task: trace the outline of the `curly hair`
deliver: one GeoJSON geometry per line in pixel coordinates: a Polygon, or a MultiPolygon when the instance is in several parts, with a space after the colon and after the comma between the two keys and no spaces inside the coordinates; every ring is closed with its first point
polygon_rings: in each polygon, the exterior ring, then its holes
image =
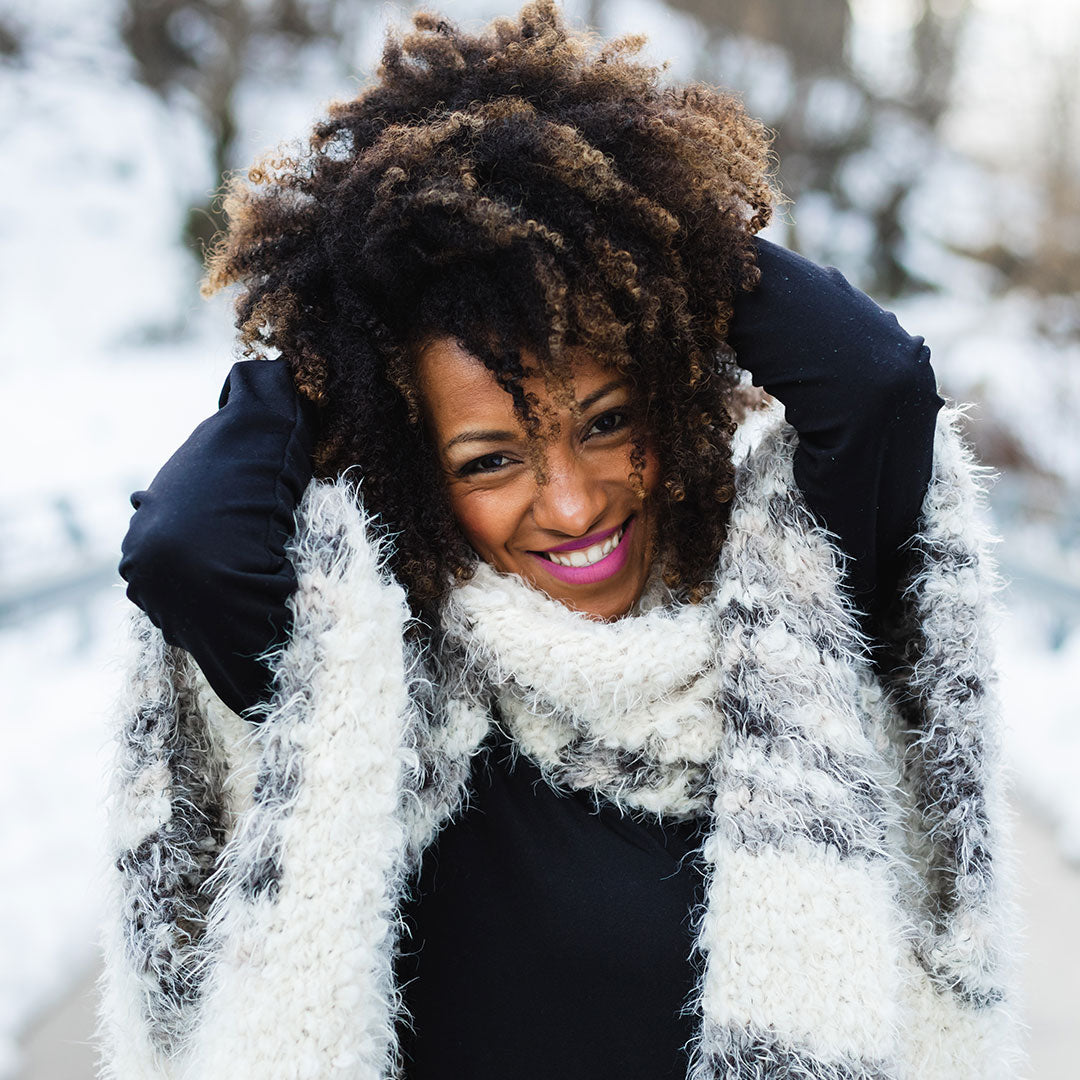
{"type": "Polygon", "coordinates": [[[738,372],[724,343],[736,294],[758,280],[751,237],[768,222],[773,197],[767,134],[734,97],[706,85],[662,86],[662,69],[634,60],[646,38],[631,34],[605,44],[566,26],[553,0],[534,0],[514,19],[500,18],[473,34],[434,14],[417,13],[407,35],[389,31],[374,82],[351,100],[333,103],[302,150],[270,155],[226,188],[227,229],[210,253],[204,293],[238,282],[237,325],[246,355],[287,357],[298,391],[320,406],[316,474],[329,477],[359,465],[364,504],[396,536],[390,566],[407,591],[415,613],[431,617],[453,581],[466,579],[477,561],[452,517],[435,454],[421,417],[414,370],[418,351],[434,337],[451,336],[482,361],[509,395],[526,430],[538,438],[537,399],[523,390],[522,379],[539,374],[553,394],[568,385],[571,349],[586,348],[598,362],[629,379],[644,417],[634,435],[631,467],[640,470],[647,438],[660,463],[656,513],[666,580],[692,601],[704,594],[724,540],[733,488],[731,400],[738,372]]]}

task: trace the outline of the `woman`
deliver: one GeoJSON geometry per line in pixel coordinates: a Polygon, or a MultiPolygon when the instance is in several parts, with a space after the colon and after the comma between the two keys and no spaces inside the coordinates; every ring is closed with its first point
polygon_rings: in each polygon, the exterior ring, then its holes
{"type": "Polygon", "coordinates": [[[118,913],[105,999],[110,1075],[381,1077],[401,1063],[404,1077],[979,1077],[1011,1075],[996,771],[982,615],[987,585],[967,457],[940,408],[925,346],[838,276],[753,236],[769,217],[766,139],[732,100],[708,88],[663,89],[626,40],[595,52],[542,1],[474,36],[424,14],[404,42],[389,39],[376,83],[317,126],[309,153],[266,162],[230,191],[228,233],[210,260],[209,288],[241,283],[237,324],[252,359],[233,366],[219,405],[134,503],[121,571],[144,611],[116,787],[118,913]],[[734,457],[740,367],[785,404],[788,426],[770,416],[734,457]]]}

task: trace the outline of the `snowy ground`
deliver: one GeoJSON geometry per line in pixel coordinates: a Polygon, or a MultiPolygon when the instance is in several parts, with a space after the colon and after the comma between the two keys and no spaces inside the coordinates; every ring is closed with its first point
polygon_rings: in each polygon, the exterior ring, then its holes
{"type": "Polygon", "coordinates": [[[104,763],[108,753],[105,717],[116,679],[111,667],[113,635],[110,631],[121,607],[115,594],[105,594],[76,615],[64,610],[28,629],[16,628],[0,634],[0,681],[5,688],[4,754],[0,759],[0,852],[5,868],[5,887],[0,894],[3,958],[0,979],[0,1076],[6,1076],[15,1068],[13,1038],[32,1016],[66,991],[73,972],[84,970],[93,962],[95,930],[99,914],[104,763]]]}
{"type": "MultiPolygon", "coordinates": [[[[197,422],[212,411],[232,358],[227,310],[194,299],[195,266],[176,240],[183,205],[207,188],[205,139],[184,103],[168,108],[134,83],[111,34],[116,0],[12,1],[8,10],[31,31],[24,59],[0,69],[0,141],[6,165],[0,196],[0,319],[0,393],[6,406],[0,433],[0,600],[32,590],[47,579],[79,568],[115,565],[133,490],[143,485],[197,422]]],[[[16,1035],[93,964],[100,889],[103,776],[109,754],[107,722],[117,683],[115,636],[126,605],[119,583],[87,593],[81,601],[0,626],[0,740],[0,862],[6,874],[0,897],[0,1078],[14,1075],[16,1035]]],[[[1009,752],[1025,795],[1054,823],[1063,849],[1080,860],[1080,717],[1066,680],[1080,668],[1079,619],[1019,599],[1002,633],[1002,690],[1010,725],[1009,752]]],[[[1018,363],[1032,373],[1064,363],[1061,353],[1033,342],[1024,304],[989,304],[976,290],[904,309],[905,325],[928,335],[956,396],[979,396],[1027,435],[1036,459],[1069,461],[1080,477],[1080,444],[1070,428],[1080,402],[1080,384],[1045,401],[1012,393],[1009,373],[1018,363]]],[[[261,112],[283,122],[280,132],[251,124],[252,147],[300,129],[307,105],[344,88],[329,86],[326,63],[315,57],[309,70],[261,112]]],[[[656,2],[637,0],[623,22],[660,32],[656,2]]],[[[1047,543],[1045,532],[1016,545],[1021,555],[1047,543]]],[[[1064,563],[1054,573],[1080,582],[1080,568],[1064,563]]]]}

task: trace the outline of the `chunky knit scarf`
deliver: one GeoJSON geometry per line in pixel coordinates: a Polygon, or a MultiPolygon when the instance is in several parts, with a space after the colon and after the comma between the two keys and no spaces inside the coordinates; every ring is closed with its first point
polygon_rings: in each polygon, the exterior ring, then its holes
{"type": "Polygon", "coordinates": [[[380,1080],[400,1070],[393,1030],[401,1002],[392,974],[401,900],[427,846],[467,798],[472,759],[497,721],[556,787],[587,790],[638,815],[706,818],[707,900],[696,927],[704,971],[695,997],[700,1023],[690,1074],[693,1080],[988,1080],[1015,1076],[1017,1054],[1011,983],[1012,927],[988,610],[994,582],[978,508],[979,484],[951,410],[939,417],[934,470],[903,596],[888,620],[890,651],[874,668],[841,587],[839,552],[805,507],[790,473],[795,433],[777,417],[740,463],[729,534],[707,603],[674,605],[654,588],[638,613],[612,623],[590,621],[487,565],[449,598],[438,657],[415,656],[407,645],[405,596],[383,569],[383,549],[346,483],[312,483],[300,508],[293,558],[299,577],[291,639],[272,659],[277,689],[262,725],[249,725],[219,702],[188,655],[167,646],[145,617],[133,618],[135,645],[113,792],[114,916],[108,942],[102,1031],[108,1077],[217,1080],[236,1075],[380,1080]]]}

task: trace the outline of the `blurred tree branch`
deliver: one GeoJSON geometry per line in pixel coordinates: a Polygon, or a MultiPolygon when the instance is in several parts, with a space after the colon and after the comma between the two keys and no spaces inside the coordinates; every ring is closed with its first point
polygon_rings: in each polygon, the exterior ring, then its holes
{"type": "Polygon", "coordinates": [[[695,15],[705,27],[722,32],[732,32],[781,46],[788,53],[796,71],[810,76],[841,71],[845,66],[845,52],[850,31],[851,15],[847,0],[800,0],[796,4],[786,0],[756,0],[752,4],[742,0],[668,0],[671,7],[695,15]]]}
{"type": "MultiPolygon", "coordinates": [[[[138,80],[166,100],[184,92],[192,97],[211,140],[211,165],[218,184],[239,163],[234,159],[237,135],[236,94],[267,45],[281,44],[298,49],[320,40],[338,40],[336,0],[125,0],[121,28],[122,38],[134,62],[138,80]]],[[[185,239],[201,257],[203,249],[223,223],[212,199],[189,209],[184,231],[185,239]]]]}
{"type": "Polygon", "coordinates": [[[7,15],[0,15],[0,62],[11,62],[17,60],[22,53],[23,48],[21,30],[13,20],[7,15]]]}
{"type": "MultiPolygon", "coordinates": [[[[702,77],[729,83],[728,72],[715,71],[715,58],[722,44],[753,40],[778,48],[786,59],[792,87],[781,109],[762,118],[777,130],[776,148],[780,162],[779,178],[786,193],[795,200],[811,191],[823,194],[838,212],[854,211],[867,221],[873,238],[866,251],[866,288],[888,297],[927,287],[905,261],[905,203],[919,180],[919,161],[913,158],[878,181],[872,194],[853,190],[844,179],[848,164],[870,151],[876,137],[890,125],[905,124],[927,145],[933,143],[950,101],[960,38],[971,0],[919,0],[910,36],[908,87],[902,92],[885,92],[853,64],[851,43],[853,20],[848,0],[756,0],[751,5],[739,0],[668,0],[670,7],[693,15],[706,27],[708,40],[699,64],[702,77]],[[831,86],[833,100],[848,95],[847,118],[830,123],[822,104],[831,86]]],[[[797,225],[791,225],[790,242],[797,247],[804,246],[797,225]]],[[[807,254],[828,259],[830,251],[809,250],[807,254]]]]}
{"type": "MultiPolygon", "coordinates": [[[[704,29],[696,70],[701,78],[731,86],[753,102],[756,85],[767,77],[749,43],[762,43],[771,56],[782,56],[789,90],[757,113],[776,130],[781,186],[793,200],[821,197],[829,208],[824,235],[810,235],[799,218],[789,224],[788,242],[819,260],[861,264],[860,285],[886,298],[927,287],[907,257],[909,200],[939,144],[942,125],[951,108],[962,41],[973,0],[914,0],[904,53],[905,77],[898,82],[861,69],[853,52],[854,21],[849,0],[665,0],[670,8],[693,17],[704,29]],[[846,221],[858,221],[863,251],[855,258],[832,234],[846,221]],[[734,72],[732,57],[749,56],[734,72]]],[[[298,53],[312,44],[329,43],[346,61],[348,20],[342,15],[364,1],[330,0],[123,0],[121,30],[139,81],[166,100],[186,97],[195,107],[210,141],[210,166],[217,181],[237,166],[238,96],[245,81],[265,72],[266,55],[298,53]]],[[[1005,236],[978,249],[960,252],[998,269],[1004,285],[1022,284],[1043,293],[1074,297],[1073,323],[1080,329],[1075,297],[1080,296],[1080,154],[1075,140],[1063,136],[1035,166],[1042,207],[1037,253],[1021,250],[1005,236]]],[[[184,231],[186,240],[199,254],[222,223],[211,199],[189,209],[184,231]]],[[[1074,73],[1062,69],[1055,105],[1060,132],[1075,131],[1080,120],[1074,73]]],[[[611,0],[588,0],[585,17],[594,26],[615,7],[611,0]]],[[[0,53],[7,41],[0,27],[0,53]]]]}
{"type": "Polygon", "coordinates": [[[999,271],[998,290],[1003,293],[1017,287],[1028,290],[1045,301],[1041,329],[1049,338],[1080,341],[1080,99],[1080,35],[1074,48],[1064,50],[1053,58],[1043,57],[1048,87],[1045,131],[1021,163],[1013,163],[1017,184],[1030,185],[1036,204],[1030,238],[1016,237],[1009,221],[1002,221],[997,238],[982,247],[957,248],[961,254],[977,259],[999,271]]]}

